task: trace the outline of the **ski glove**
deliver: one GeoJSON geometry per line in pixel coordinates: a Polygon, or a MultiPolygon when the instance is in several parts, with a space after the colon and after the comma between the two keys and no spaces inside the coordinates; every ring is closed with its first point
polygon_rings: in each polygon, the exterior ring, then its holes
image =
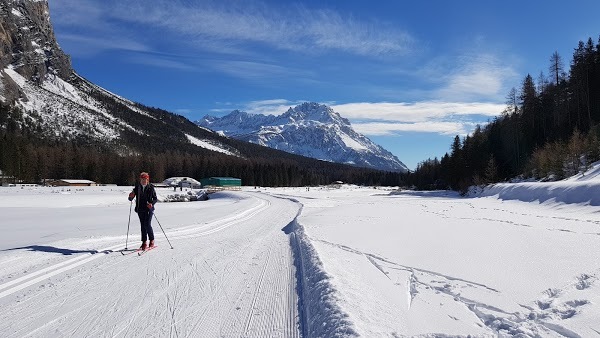
{"type": "Polygon", "coordinates": [[[130,200],[128,201],[132,201],[135,196],[134,192],[131,192],[129,195],[128,199],[130,200]]]}

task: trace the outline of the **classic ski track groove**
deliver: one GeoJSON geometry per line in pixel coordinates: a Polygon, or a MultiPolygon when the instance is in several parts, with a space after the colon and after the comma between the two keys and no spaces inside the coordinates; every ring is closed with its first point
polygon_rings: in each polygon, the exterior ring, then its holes
{"type": "Polygon", "coordinates": [[[259,277],[258,283],[258,287],[254,289],[253,293],[252,301],[250,305],[250,310],[247,314],[245,323],[244,328],[244,336],[247,336],[251,325],[254,313],[256,309],[256,305],[259,293],[261,293],[264,284],[265,274],[267,268],[271,259],[272,248],[268,248],[267,257],[266,262],[265,262],[259,277]]]}

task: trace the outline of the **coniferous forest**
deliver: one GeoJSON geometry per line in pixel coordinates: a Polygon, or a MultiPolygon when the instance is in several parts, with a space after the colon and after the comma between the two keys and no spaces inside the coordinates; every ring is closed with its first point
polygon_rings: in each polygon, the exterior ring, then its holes
{"type": "Polygon", "coordinates": [[[506,108],[502,115],[483,127],[478,126],[473,133],[463,138],[456,136],[448,152],[441,158],[429,159],[420,163],[407,181],[421,189],[443,189],[448,188],[464,191],[470,186],[509,180],[520,176],[541,179],[560,179],[580,172],[600,158],[600,38],[596,44],[590,37],[586,42],[580,41],[568,66],[564,64],[563,57],[556,52],[550,56],[547,70],[536,75],[526,74],[519,88],[513,88],[507,95],[506,108]]]}

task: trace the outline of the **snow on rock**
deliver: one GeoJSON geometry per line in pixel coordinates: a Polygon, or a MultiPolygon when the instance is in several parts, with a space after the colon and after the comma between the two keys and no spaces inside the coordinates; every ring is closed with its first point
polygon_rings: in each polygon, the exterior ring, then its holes
{"type": "Polygon", "coordinates": [[[201,140],[195,137],[188,134],[185,134],[185,135],[191,143],[199,147],[218,152],[233,156],[237,156],[237,155],[221,146],[216,145],[205,140],[201,140]]]}
{"type": "Polygon", "coordinates": [[[11,77],[11,78],[15,83],[21,87],[25,87],[26,79],[14,70],[14,66],[10,65],[8,67],[4,69],[4,71],[7,75],[11,77]]]}
{"type": "Polygon", "coordinates": [[[23,16],[23,15],[18,9],[14,8],[12,8],[11,11],[12,14],[20,18],[24,17],[23,16]]]}
{"type": "Polygon", "coordinates": [[[4,72],[0,71],[0,101],[5,102],[6,100],[6,98],[1,94],[3,93],[5,89],[4,90],[3,73],[4,72]]]}
{"type": "Polygon", "coordinates": [[[74,87],[54,75],[49,76],[43,83],[43,88],[48,92],[40,91],[38,87],[28,83],[25,78],[15,71],[11,65],[3,70],[23,90],[24,96],[17,102],[24,110],[25,114],[41,125],[43,130],[51,137],[62,137],[66,139],[70,139],[80,136],[90,137],[106,141],[110,141],[118,138],[119,134],[113,125],[115,119],[101,108],[92,104],[87,100],[82,98],[82,93],[78,92],[74,87]],[[48,94],[49,92],[56,95],[48,94]]]}

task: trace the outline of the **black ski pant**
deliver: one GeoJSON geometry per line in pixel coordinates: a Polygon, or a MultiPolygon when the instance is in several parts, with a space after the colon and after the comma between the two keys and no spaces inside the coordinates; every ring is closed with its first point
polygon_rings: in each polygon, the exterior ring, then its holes
{"type": "Polygon", "coordinates": [[[154,240],[154,235],[153,230],[151,224],[153,213],[152,209],[151,211],[146,211],[138,212],[139,220],[140,218],[142,241],[144,242],[148,240],[154,240]]]}

